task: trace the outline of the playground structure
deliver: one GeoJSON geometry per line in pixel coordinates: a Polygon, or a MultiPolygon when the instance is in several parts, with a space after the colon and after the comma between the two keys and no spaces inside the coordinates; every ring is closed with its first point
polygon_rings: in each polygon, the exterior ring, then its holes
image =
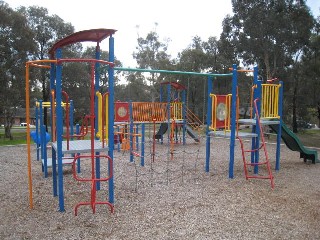
{"type": "Polygon", "coordinates": [[[208,95],[207,124],[206,171],[209,172],[210,164],[210,136],[217,136],[230,138],[229,178],[234,178],[234,153],[236,138],[240,143],[246,179],[254,178],[261,179],[269,179],[273,189],[274,183],[268,154],[264,137],[264,126],[270,127],[277,135],[275,163],[275,171],[280,170],[280,161],[281,137],[290,150],[300,152],[300,157],[305,161],[310,160],[314,163],[319,162],[317,155],[317,151],[306,149],[301,143],[294,133],[286,127],[282,120],[283,82],[275,83],[272,80],[265,83],[258,79],[258,68],[254,66],[254,70],[240,70],[233,66],[232,93],[227,95],[216,95],[212,93],[212,80],[208,82],[208,95]],[[238,72],[253,73],[253,82],[251,92],[251,108],[250,119],[239,119],[239,104],[237,76],[238,72]],[[239,131],[239,124],[251,125],[252,132],[245,132],[239,131]],[[259,175],[259,167],[265,164],[267,171],[267,175],[263,176],[259,175]],[[244,149],[244,138],[251,139],[251,149],[244,149]],[[259,161],[261,149],[264,154],[265,161],[259,161]],[[253,175],[249,175],[248,167],[253,167],[253,175]],[[246,161],[246,154],[250,154],[250,162],[246,161]]]}
{"type": "MultiPolygon", "coordinates": [[[[99,69],[100,65],[108,65],[113,66],[108,69],[109,93],[109,104],[108,109],[110,115],[113,116],[114,93],[113,86],[114,76],[113,72],[114,52],[114,43],[113,34],[117,31],[112,29],[94,29],[73,34],[57,42],[50,50],[51,60],[46,60],[30,61],[26,63],[26,103],[27,119],[28,117],[30,105],[29,94],[29,67],[38,67],[50,69],[50,90],[55,93],[51,95],[51,102],[55,102],[55,107],[51,108],[52,131],[51,132],[52,136],[56,136],[52,144],[52,167],[53,195],[59,197],[59,207],[60,211],[64,211],[64,203],[63,166],[63,157],[68,154],[75,156],[72,163],[75,170],[74,166],[79,159],[83,160],[85,158],[91,160],[91,177],[82,179],[75,175],[75,180],[91,183],[91,202],[80,202],[75,208],[76,215],[78,207],[82,205],[90,205],[94,213],[97,204],[105,204],[109,206],[112,213],[114,200],[113,189],[112,163],[113,155],[113,127],[113,118],[108,118],[109,126],[108,145],[102,146],[101,142],[97,140],[95,136],[98,130],[97,125],[97,100],[96,93],[99,87],[99,69]],[[80,140],[84,135],[70,134],[68,127],[67,129],[66,140],[64,140],[62,102],[63,90],[61,89],[62,83],[62,65],[70,62],[76,62],[89,63],[91,72],[90,87],[90,113],[87,117],[90,127],[90,140],[80,140]],[[91,41],[97,43],[95,59],[62,59],[62,47],[80,41],[91,41]],[[100,189],[100,183],[108,181],[109,189],[108,193],[109,197],[109,201],[97,201],[96,196],[96,191],[100,189]],[[100,60],[100,42],[109,37],[109,61],[100,60]],[[100,169],[100,160],[107,159],[103,162],[108,165],[108,172],[101,176],[100,169]],[[107,151],[107,155],[100,154],[107,151]],[[81,155],[83,152],[90,155],[81,155]],[[77,138],[75,141],[70,138],[77,138]]],[[[32,186],[31,161],[30,144],[30,130],[27,126],[28,159],[30,198],[30,207],[33,207],[32,186]]]]}
{"type": "MultiPolygon", "coordinates": [[[[279,171],[280,163],[280,144],[281,136],[282,114],[282,89],[283,83],[275,84],[262,84],[262,80],[258,80],[258,69],[256,66],[253,71],[253,81],[251,99],[251,103],[255,106],[250,108],[254,110],[251,119],[239,119],[238,113],[239,101],[237,90],[237,74],[239,70],[233,65],[232,93],[224,96],[217,96],[211,93],[212,89],[212,81],[208,81],[208,103],[207,120],[208,124],[207,129],[207,137],[206,170],[208,173],[210,165],[210,136],[221,136],[230,138],[229,178],[234,178],[234,151],[236,138],[240,141],[244,166],[245,175],[247,179],[254,178],[270,179],[272,189],[274,185],[268,154],[266,149],[262,125],[270,125],[274,124],[278,126],[276,158],[276,165],[275,169],[279,171]],[[246,124],[252,126],[252,133],[239,132],[238,124],[246,124]],[[269,176],[259,176],[258,173],[260,165],[266,165],[269,176]],[[244,150],[243,138],[251,138],[251,149],[244,150]],[[250,166],[254,167],[254,175],[249,175],[247,168],[250,166]],[[265,156],[265,161],[259,161],[261,148],[265,156]],[[251,161],[248,163],[245,156],[246,152],[251,154],[251,161]],[[220,132],[219,129],[225,129],[220,132]]],[[[247,70],[247,72],[252,72],[252,70],[247,70]]]]}
{"type": "MultiPolygon", "coordinates": [[[[162,87],[166,86],[167,98],[165,103],[162,95],[163,90],[161,87],[161,95],[159,103],[114,102],[114,70],[175,74],[189,74],[206,77],[208,84],[208,93],[206,140],[206,160],[205,171],[210,172],[210,153],[211,147],[210,140],[212,136],[230,137],[229,178],[233,178],[234,156],[235,142],[238,138],[242,148],[244,167],[246,178],[265,178],[270,180],[272,188],[274,186],[273,178],[262,132],[262,125],[272,125],[277,133],[276,170],[280,169],[280,142],[283,128],[282,117],[282,81],[278,84],[263,84],[258,78],[258,68],[253,71],[254,79],[252,91],[252,119],[238,119],[237,76],[238,70],[236,65],[233,65],[232,72],[225,74],[199,73],[175,71],[123,68],[114,67],[114,41],[113,34],[117,31],[110,29],[93,29],[75,33],[57,42],[50,50],[51,60],[30,61],[26,63],[26,119],[29,120],[30,101],[29,96],[29,67],[35,67],[46,68],[50,69],[51,108],[52,169],[53,195],[59,197],[59,210],[64,211],[64,198],[63,161],[67,154],[71,161],[74,179],[81,182],[87,182],[91,185],[90,201],[78,203],[75,207],[75,215],[81,205],[89,205],[94,213],[97,204],[103,204],[110,207],[112,213],[114,209],[114,175],[113,166],[115,145],[120,149],[130,150],[130,161],[133,161],[134,157],[140,157],[140,165],[144,167],[144,146],[145,124],[150,124],[154,127],[153,136],[153,145],[158,138],[162,143],[164,133],[168,130],[168,140],[171,148],[173,143],[178,142],[176,131],[177,126],[182,127],[182,141],[184,145],[186,132],[197,142],[197,137],[192,128],[192,124],[199,125],[188,111],[185,105],[185,88],[177,83],[163,83],[162,87]],[[70,127],[67,123],[66,133],[64,133],[63,108],[71,112],[70,106],[65,106],[61,99],[64,95],[62,88],[62,66],[70,62],[79,62],[89,64],[91,69],[90,88],[90,114],[85,117],[87,124],[74,134],[72,113],[67,114],[70,127]],[[97,43],[95,59],[62,59],[62,47],[81,41],[91,41],[97,43]],[[227,96],[217,96],[212,93],[213,80],[217,77],[232,77],[232,92],[227,96]],[[99,71],[100,65],[108,65],[108,93],[99,93],[99,71]],[[91,161],[91,170],[90,177],[81,178],[77,173],[75,166],[78,162],[78,173],[81,161],[87,160],[91,161]],[[109,37],[109,61],[100,60],[100,42],[109,37]],[[102,182],[108,182],[108,201],[97,201],[97,193],[102,182]],[[239,131],[237,126],[241,123],[253,125],[251,133],[243,133],[239,131]],[[258,170],[261,165],[266,165],[269,173],[267,177],[258,177],[258,170]],[[251,149],[245,151],[242,142],[245,137],[251,137],[251,149]],[[259,154],[261,148],[264,152],[266,161],[259,161],[259,154]],[[247,163],[244,156],[246,152],[251,153],[251,161],[247,163]],[[254,175],[249,175],[247,170],[250,166],[254,167],[254,175]],[[107,166],[108,172],[100,172],[101,164],[107,166]],[[160,130],[156,133],[155,128],[156,124],[160,124],[160,130]],[[173,101],[172,100],[171,88],[175,89],[173,101]],[[182,98],[181,102],[174,99],[182,98]],[[83,139],[86,134],[89,139],[83,139]],[[189,115],[191,120],[187,120],[189,115]]],[[[30,136],[29,124],[27,121],[28,164],[29,180],[29,193],[30,207],[33,208],[30,136]]],[[[312,152],[302,155],[305,159],[318,158],[312,152]]],[[[70,101],[66,99],[66,105],[70,101]]],[[[45,145],[40,148],[46,149],[45,145]]],[[[39,135],[44,136],[43,132],[39,135]]],[[[40,128],[44,127],[40,124],[40,128]]]]}
{"type": "MultiPolygon", "coordinates": [[[[52,102],[44,102],[40,100],[36,102],[35,111],[36,122],[35,126],[35,130],[30,133],[31,138],[36,145],[37,157],[37,161],[42,160],[42,169],[44,173],[44,177],[48,177],[48,167],[52,167],[52,158],[48,158],[47,154],[47,150],[48,144],[51,139],[50,133],[46,132],[46,127],[44,124],[44,113],[43,109],[46,108],[52,110],[54,116],[55,112],[56,103],[52,102]]],[[[66,117],[65,126],[66,124],[67,135],[74,135],[74,125],[69,123],[73,123],[73,114],[74,109],[73,104],[73,100],[69,100],[67,93],[63,91],[63,94],[66,98],[66,102],[62,102],[62,106],[65,111],[66,117]]],[[[72,164],[73,157],[63,157],[63,164],[72,164]]],[[[52,129],[55,129],[55,118],[51,120],[52,129]]],[[[52,139],[55,143],[56,134],[52,134],[52,139]]],[[[52,91],[52,96],[51,100],[54,100],[54,91],[52,91]]],[[[77,134],[79,130],[78,126],[76,126],[77,134]]]]}
{"type": "MultiPolygon", "coordinates": [[[[64,193],[63,170],[63,160],[66,155],[73,157],[73,169],[75,169],[74,165],[81,159],[88,158],[92,162],[91,178],[81,179],[75,175],[75,179],[79,181],[91,182],[91,202],[80,202],[75,209],[76,214],[79,206],[84,205],[90,205],[94,213],[96,204],[107,204],[113,212],[114,197],[113,170],[114,131],[114,118],[109,116],[114,116],[114,64],[114,43],[113,34],[117,31],[110,29],[94,29],[75,33],[57,42],[50,50],[51,60],[44,60],[30,61],[26,63],[26,105],[27,119],[29,119],[30,100],[29,97],[29,71],[30,67],[37,67],[50,69],[50,75],[51,107],[51,116],[52,160],[52,169],[53,195],[59,197],[59,207],[60,211],[64,211],[64,193]],[[78,62],[90,64],[91,73],[90,102],[90,114],[85,118],[88,122],[90,130],[85,133],[75,134],[69,132],[69,127],[67,127],[67,133],[64,135],[63,124],[63,106],[62,102],[63,90],[61,89],[62,83],[62,65],[71,62],[78,62]],[[96,54],[96,59],[62,59],[62,47],[80,41],[91,41],[97,43],[96,54]],[[108,83],[109,87],[107,96],[107,109],[103,111],[101,97],[98,93],[99,85],[99,68],[101,64],[109,66],[108,71],[108,83]],[[109,189],[108,191],[109,201],[96,201],[96,191],[100,189],[100,182],[108,181],[109,189]],[[109,61],[100,60],[100,52],[99,43],[109,37],[109,61]],[[100,177],[100,159],[106,159],[105,163],[108,165],[108,172],[105,177],[100,177]],[[98,129],[104,125],[102,119],[97,117],[99,110],[101,115],[104,111],[107,116],[104,120],[107,124],[106,132],[98,129]],[[85,140],[81,139],[90,131],[90,140],[85,140]],[[83,157],[79,157],[79,154],[91,153],[83,157]],[[107,155],[99,154],[107,151],[107,155]],[[100,100],[100,107],[98,103],[100,100]]],[[[31,128],[27,127],[29,190],[30,207],[33,208],[32,176],[31,167],[30,130],[31,128]]],[[[190,73],[175,71],[167,71],[157,70],[157,72],[163,72],[175,74],[195,74],[205,76],[211,75],[218,76],[218,74],[212,74],[190,73]]],[[[170,105],[167,105],[167,114],[171,114],[170,105]]],[[[179,113],[175,107],[172,112],[179,113]]],[[[129,71],[129,69],[120,69],[124,71],[129,71]]],[[[133,69],[135,72],[140,70],[133,69]]],[[[150,72],[153,70],[146,70],[150,72]]]]}

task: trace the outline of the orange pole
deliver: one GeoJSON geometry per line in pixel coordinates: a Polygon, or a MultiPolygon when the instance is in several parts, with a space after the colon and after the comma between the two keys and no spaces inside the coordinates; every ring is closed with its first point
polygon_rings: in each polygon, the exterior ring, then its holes
{"type": "Polygon", "coordinates": [[[31,157],[30,138],[30,128],[29,124],[30,118],[30,108],[29,89],[29,65],[27,62],[26,67],[26,112],[27,132],[27,145],[28,165],[28,172],[29,192],[29,201],[30,209],[33,209],[33,199],[32,180],[32,176],[31,157]]]}
{"type": "Polygon", "coordinates": [[[30,124],[30,103],[29,88],[30,90],[29,81],[29,69],[30,65],[32,65],[38,67],[47,68],[47,66],[45,65],[39,65],[36,63],[44,63],[42,62],[50,63],[54,62],[55,64],[56,60],[35,60],[37,61],[32,61],[26,62],[26,72],[25,76],[26,80],[26,112],[27,132],[27,137],[26,135],[27,141],[27,151],[28,171],[28,175],[29,195],[29,203],[30,209],[33,209],[33,192],[32,175],[31,154],[30,124]]]}

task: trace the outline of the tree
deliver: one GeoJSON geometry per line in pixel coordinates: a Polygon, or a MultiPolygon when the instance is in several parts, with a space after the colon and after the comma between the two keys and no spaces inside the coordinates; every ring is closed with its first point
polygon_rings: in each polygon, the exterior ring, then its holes
{"type": "Polygon", "coordinates": [[[13,118],[15,115],[16,109],[25,105],[25,63],[32,55],[34,53],[35,47],[32,40],[33,38],[33,34],[28,25],[25,17],[18,12],[16,12],[10,8],[7,4],[0,0],[0,16],[1,14],[0,23],[0,73],[1,71],[0,80],[0,113],[5,117],[5,137],[12,139],[11,130],[13,123],[13,118]]]}
{"type": "MultiPolygon", "coordinates": [[[[205,44],[208,52],[208,46],[202,41],[200,37],[196,36],[192,40],[191,45],[178,54],[177,67],[180,70],[190,72],[209,72],[213,64],[209,60],[208,56],[205,51],[204,46],[205,44]]],[[[201,118],[204,120],[205,105],[206,99],[205,95],[206,93],[206,78],[193,75],[183,75],[179,76],[179,80],[181,80],[181,83],[187,87],[187,104],[188,108],[201,118]]]]}
{"type": "Polygon", "coordinates": [[[296,1],[288,0],[269,1],[261,0],[249,0],[247,1],[233,0],[232,3],[234,15],[225,17],[223,24],[223,31],[221,35],[221,39],[226,39],[234,45],[239,58],[243,60],[245,65],[258,64],[260,69],[264,74],[266,79],[270,79],[274,76],[278,76],[281,71],[292,64],[294,56],[308,43],[313,25],[313,18],[308,7],[303,0],[296,1]]]}
{"type": "MultiPolygon", "coordinates": [[[[76,112],[75,121],[79,121],[84,115],[89,113],[90,109],[89,100],[90,99],[91,73],[90,64],[77,62],[70,63],[64,63],[63,77],[62,88],[67,92],[69,96],[74,102],[74,107],[76,112]]],[[[108,91],[108,66],[106,65],[100,64],[100,73],[99,92],[104,93],[108,91]]],[[[91,59],[95,59],[96,47],[87,47],[83,52],[81,47],[78,50],[73,52],[75,58],[91,59]]],[[[109,60],[109,55],[108,51],[100,51],[100,60],[109,60]]],[[[115,66],[121,66],[121,62],[115,57],[115,66]]],[[[119,77],[115,76],[115,85],[117,85],[119,81],[119,77]]]]}
{"type": "MultiPolygon", "coordinates": [[[[319,83],[320,79],[320,15],[316,21],[313,29],[308,48],[305,48],[301,59],[302,76],[304,81],[301,85],[301,93],[299,97],[303,100],[301,104],[300,112],[300,116],[306,116],[307,112],[305,111],[309,108],[313,109],[314,115],[317,111],[317,108],[319,108],[320,96],[319,97],[320,87],[319,83]]],[[[320,125],[320,115],[318,115],[318,120],[320,125]]]]}
{"type": "MultiPolygon", "coordinates": [[[[136,59],[139,68],[148,69],[165,69],[169,70],[172,68],[172,64],[170,60],[170,55],[166,54],[167,48],[167,43],[160,42],[158,34],[154,31],[149,32],[146,37],[147,38],[138,37],[137,42],[138,40],[138,46],[136,47],[137,51],[133,53],[133,57],[136,59]]],[[[165,79],[166,74],[162,74],[152,73],[148,75],[147,79],[149,83],[151,98],[152,102],[154,102],[158,95],[159,84],[161,80],[165,79]]]]}
{"type": "MultiPolygon", "coordinates": [[[[292,115],[296,114],[296,100],[299,93],[299,86],[300,76],[294,74],[302,72],[294,70],[295,67],[300,68],[299,63],[303,49],[308,46],[314,21],[309,9],[306,5],[304,0],[295,1],[289,0],[268,1],[262,0],[250,0],[246,1],[234,0],[232,2],[234,15],[225,17],[223,24],[223,31],[221,35],[221,39],[225,39],[233,45],[239,57],[242,61],[244,65],[258,64],[260,73],[265,80],[277,77],[281,79],[285,76],[293,82],[286,81],[287,87],[291,92],[292,100],[292,115]]],[[[295,121],[296,115],[292,119],[295,121]]]]}
{"type": "MultiPolygon", "coordinates": [[[[22,6],[18,10],[18,12],[24,15],[28,21],[28,25],[31,29],[34,34],[33,42],[36,44],[37,48],[35,53],[32,57],[32,60],[40,60],[49,59],[50,56],[48,54],[49,50],[57,40],[61,39],[73,33],[75,28],[69,23],[65,23],[59,16],[55,15],[50,16],[47,9],[42,7],[33,6],[26,8],[22,6]]],[[[41,84],[42,88],[42,101],[49,101],[49,72],[45,69],[40,69],[34,70],[36,78],[41,84]]],[[[44,123],[47,127],[47,108],[44,108],[44,123]]]]}

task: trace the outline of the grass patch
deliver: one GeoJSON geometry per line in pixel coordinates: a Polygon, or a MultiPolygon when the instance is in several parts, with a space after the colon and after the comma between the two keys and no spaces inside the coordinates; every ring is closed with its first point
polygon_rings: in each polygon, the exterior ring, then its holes
{"type": "MultiPolygon", "coordinates": [[[[318,129],[309,129],[305,130],[301,129],[298,133],[295,133],[295,134],[299,139],[302,144],[307,147],[312,147],[319,148],[320,146],[320,130],[318,129]]],[[[272,142],[276,142],[276,134],[269,134],[265,136],[266,141],[272,142]]]]}
{"type": "Polygon", "coordinates": [[[0,129],[0,146],[9,145],[15,145],[22,144],[26,144],[26,132],[17,132],[12,129],[12,133],[13,139],[11,140],[7,138],[4,138],[4,129],[0,129]]]}

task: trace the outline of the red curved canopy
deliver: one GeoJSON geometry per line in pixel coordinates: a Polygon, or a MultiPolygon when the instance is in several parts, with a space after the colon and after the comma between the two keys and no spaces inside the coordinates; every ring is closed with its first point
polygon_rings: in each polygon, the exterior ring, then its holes
{"type": "Polygon", "coordinates": [[[176,82],[162,82],[164,83],[160,83],[165,85],[169,84],[177,90],[186,90],[187,88],[183,85],[176,82]]]}
{"type": "Polygon", "coordinates": [[[49,51],[50,56],[53,58],[54,56],[55,50],[64,46],[79,42],[96,42],[98,43],[115,33],[118,30],[110,29],[92,29],[90,30],[86,30],[74,33],[62,39],[55,43],[49,51]]]}

